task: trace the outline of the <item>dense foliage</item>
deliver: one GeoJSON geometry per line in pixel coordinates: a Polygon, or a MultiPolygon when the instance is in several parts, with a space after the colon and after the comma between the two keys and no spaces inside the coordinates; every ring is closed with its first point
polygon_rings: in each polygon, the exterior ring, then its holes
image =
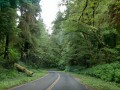
{"type": "Polygon", "coordinates": [[[119,83],[120,77],[119,73],[120,69],[119,70],[120,64],[120,38],[119,29],[120,31],[119,18],[120,12],[119,7],[120,7],[119,0],[108,0],[110,1],[104,0],[63,0],[63,1],[60,5],[66,6],[66,10],[63,12],[58,11],[55,21],[52,23],[54,24],[53,28],[53,32],[51,36],[50,36],[52,47],[50,48],[53,48],[51,52],[52,52],[53,58],[52,56],[53,62],[58,68],[64,70],[69,71],[80,72],[81,70],[85,70],[87,75],[90,75],[108,81],[114,81],[119,83]],[[87,68],[91,68],[86,71],[85,69],[87,68]],[[117,61],[119,63],[113,63],[117,61]]]}
{"type": "Polygon", "coordinates": [[[81,73],[95,77],[99,78],[106,81],[113,81],[119,83],[120,83],[120,64],[119,66],[120,63],[118,62],[114,63],[101,65],[96,66],[81,72],[79,73],[81,73]]]}
{"type": "Polygon", "coordinates": [[[110,1],[102,0],[76,0],[63,0],[63,3],[60,5],[64,5],[66,6],[66,10],[63,12],[58,12],[56,19],[53,23],[54,23],[53,30],[54,30],[51,36],[51,38],[54,43],[53,48],[54,48],[53,55],[54,53],[55,59],[53,59],[58,61],[58,67],[65,68],[71,66],[79,66],[90,67],[99,64],[106,63],[110,63],[115,61],[119,61],[120,50],[119,44],[120,46],[119,39],[119,34],[118,32],[119,28],[117,27],[119,22],[116,21],[116,17],[118,20],[119,15],[117,11],[119,8],[119,1],[115,0],[108,0],[110,1]],[[56,53],[58,55],[59,53],[59,56],[56,57],[56,53]],[[56,49],[54,47],[56,47],[58,49],[56,49]]]}
{"type": "Polygon", "coordinates": [[[43,63],[45,62],[41,60],[47,60],[43,58],[45,58],[46,50],[45,50],[48,40],[48,35],[45,29],[45,27],[42,19],[40,15],[41,9],[39,4],[40,0],[1,0],[0,3],[0,66],[2,66],[6,68],[11,68],[15,62],[21,61],[29,65],[36,67],[40,66],[41,63],[43,63]]]}

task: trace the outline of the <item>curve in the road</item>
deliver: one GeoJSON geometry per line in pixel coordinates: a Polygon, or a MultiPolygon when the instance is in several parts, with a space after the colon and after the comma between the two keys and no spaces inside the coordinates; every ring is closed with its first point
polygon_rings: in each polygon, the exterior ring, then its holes
{"type": "Polygon", "coordinates": [[[56,72],[49,72],[49,74],[45,76],[44,77],[37,80],[23,85],[10,89],[8,90],[46,90],[48,86],[49,87],[51,84],[52,83],[56,80],[58,76],[56,72]]]}
{"type": "Polygon", "coordinates": [[[57,81],[58,82],[60,78],[60,74],[58,74],[58,78],[53,82],[51,86],[50,86],[45,90],[51,90],[55,85],[56,83],[57,85],[57,81]]]}
{"type": "Polygon", "coordinates": [[[49,71],[49,74],[39,79],[23,85],[10,89],[8,90],[88,90],[88,89],[77,81],[72,77],[71,76],[66,74],[62,72],[53,71],[49,71]]]}
{"type": "Polygon", "coordinates": [[[55,85],[52,89],[53,90],[88,90],[85,86],[80,83],[79,81],[75,80],[76,79],[67,74],[63,72],[59,72],[60,76],[61,76],[60,79],[55,85]]]}

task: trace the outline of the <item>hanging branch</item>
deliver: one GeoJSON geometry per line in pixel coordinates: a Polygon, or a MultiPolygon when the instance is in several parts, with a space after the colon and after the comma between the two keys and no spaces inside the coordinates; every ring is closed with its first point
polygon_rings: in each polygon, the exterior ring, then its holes
{"type": "Polygon", "coordinates": [[[79,18],[78,21],[80,20],[84,13],[84,12],[88,5],[88,0],[86,0],[85,6],[84,7],[82,11],[82,13],[79,18]]]}

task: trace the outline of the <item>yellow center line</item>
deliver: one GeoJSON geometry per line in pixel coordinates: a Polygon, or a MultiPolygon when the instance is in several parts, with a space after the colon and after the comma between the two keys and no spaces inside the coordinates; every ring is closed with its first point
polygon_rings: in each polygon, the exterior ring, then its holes
{"type": "Polygon", "coordinates": [[[52,86],[50,86],[45,90],[51,90],[59,80],[60,78],[60,74],[58,74],[58,78],[50,85],[52,86]]]}

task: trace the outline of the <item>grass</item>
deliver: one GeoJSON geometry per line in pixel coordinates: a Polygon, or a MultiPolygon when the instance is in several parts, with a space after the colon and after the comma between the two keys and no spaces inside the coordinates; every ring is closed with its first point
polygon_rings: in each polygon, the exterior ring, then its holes
{"type": "Polygon", "coordinates": [[[70,74],[74,77],[75,77],[82,83],[86,86],[91,90],[120,90],[120,84],[115,83],[111,82],[107,82],[100,79],[99,79],[85,75],[73,73],[68,73],[70,74]]]}
{"type": "Polygon", "coordinates": [[[31,77],[26,76],[26,74],[19,72],[18,72],[14,70],[7,71],[9,70],[7,70],[1,73],[0,74],[0,90],[5,90],[9,88],[15,87],[15,86],[29,82],[37,79],[45,75],[46,73],[47,75],[47,71],[43,70],[38,69],[40,70],[33,70],[35,69],[31,70],[36,73],[31,77]]]}

